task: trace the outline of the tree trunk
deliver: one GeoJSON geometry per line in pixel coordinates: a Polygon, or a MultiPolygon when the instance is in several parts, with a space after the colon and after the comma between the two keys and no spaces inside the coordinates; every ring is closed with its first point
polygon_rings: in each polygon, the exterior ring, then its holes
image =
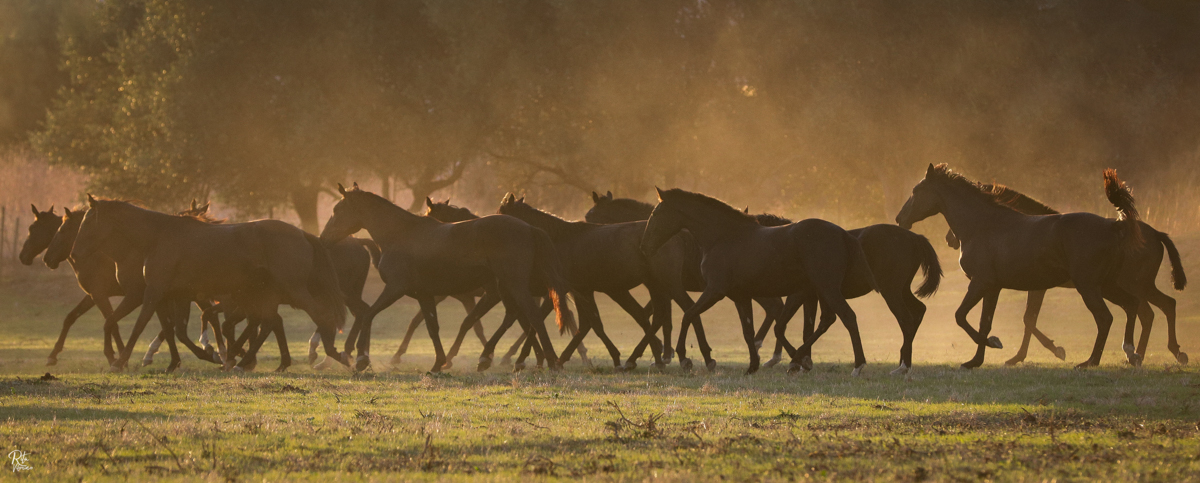
{"type": "Polygon", "coordinates": [[[299,185],[291,191],[290,196],[294,209],[299,217],[302,229],[307,232],[318,235],[320,230],[317,211],[317,204],[319,192],[319,187],[315,185],[299,185]]]}

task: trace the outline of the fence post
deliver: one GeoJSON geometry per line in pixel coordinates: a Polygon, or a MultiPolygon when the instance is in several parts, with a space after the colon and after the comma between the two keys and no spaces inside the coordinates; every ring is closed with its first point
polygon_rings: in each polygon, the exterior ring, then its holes
{"type": "MultiPolygon", "coordinates": [[[[19,215],[15,217],[12,234],[12,241],[10,248],[9,257],[16,258],[16,256],[19,252],[19,236],[21,232],[20,228],[21,224],[21,218],[19,215]]],[[[16,267],[15,263],[13,266],[16,267]]]]}
{"type": "Polygon", "coordinates": [[[3,250],[7,226],[6,221],[6,207],[0,206],[0,280],[3,276],[3,269],[7,260],[4,254],[4,250],[3,250]]]}

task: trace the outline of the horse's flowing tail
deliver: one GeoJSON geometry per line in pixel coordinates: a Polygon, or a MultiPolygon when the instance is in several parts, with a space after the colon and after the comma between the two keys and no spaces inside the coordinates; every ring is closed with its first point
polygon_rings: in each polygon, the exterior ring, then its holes
{"type": "Polygon", "coordinates": [[[568,306],[569,294],[568,284],[562,273],[562,268],[552,241],[546,233],[539,229],[533,229],[534,243],[534,264],[546,285],[547,291],[556,313],[556,323],[560,331],[560,335],[565,332],[566,328],[575,325],[574,315],[568,306]]]}
{"type": "Polygon", "coordinates": [[[1144,244],[1139,215],[1134,203],[1134,199],[1129,189],[1124,182],[1119,179],[1115,169],[1106,169],[1103,173],[1106,197],[1116,208],[1119,214],[1118,221],[1123,223],[1127,230],[1124,240],[1125,247],[1130,250],[1139,248],[1144,244]]]}
{"type": "Polygon", "coordinates": [[[1182,265],[1179,253],[1173,242],[1166,233],[1158,232],[1158,238],[1165,248],[1172,267],[1172,276],[1174,289],[1181,292],[1186,286],[1187,280],[1182,265]]]}
{"type": "Polygon", "coordinates": [[[943,274],[937,254],[933,247],[926,237],[920,235],[916,235],[918,242],[918,255],[920,258],[920,266],[925,277],[923,282],[914,293],[921,298],[927,298],[934,294],[939,287],[943,274]]]}
{"type": "Polygon", "coordinates": [[[336,271],[326,248],[317,237],[311,234],[305,233],[306,238],[313,250],[313,268],[309,275],[308,286],[309,291],[318,302],[323,310],[328,310],[334,321],[335,327],[339,332],[343,329],[346,319],[346,311],[345,298],[339,284],[336,271]]]}
{"type": "Polygon", "coordinates": [[[379,263],[381,256],[381,251],[378,245],[371,239],[363,239],[355,238],[354,240],[367,249],[370,254],[372,265],[378,268],[379,263]]]}

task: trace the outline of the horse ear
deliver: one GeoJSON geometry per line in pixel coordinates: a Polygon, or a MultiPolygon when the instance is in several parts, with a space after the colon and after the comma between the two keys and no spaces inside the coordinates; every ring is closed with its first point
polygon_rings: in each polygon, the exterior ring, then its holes
{"type": "Polygon", "coordinates": [[[207,212],[210,207],[211,202],[206,202],[205,204],[198,208],[198,212],[199,211],[203,213],[207,213],[207,212]]]}
{"type": "Polygon", "coordinates": [[[502,200],[502,204],[505,205],[513,203],[515,200],[515,196],[510,192],[506,193],[506,194],[502,200]]]}
{"type": "Polygon", "coordinates": [[[39,212],[35,205],[31,203],[31,207],[32,211],[36,218],[39,214],[39,212]]]}
{"type": "Polygon", "coordinates": [[[353,190],[358,191],[362,190],[361,189],[358,184],[357,182],[353,182],[353,190]]]}
{"type": "Polygon", "coordinates": [[[660,202],[663,201],[663,196],[664,192],[659,188],[656,185],[655,189],[657,193],[658,199],[660,202]]]}
{"type": "Polygon", "coordinates": [[[427,196],[425,199],[425,204],[426,202],[427,207],[432,209],[434,207],[435,203],[427,196]]]}
{"type": "Polygon", "coordinates": [[[523,196],[517,201],[523,204],[525,200],[525,196],[523,196]]]}
{"type": "Polygon", "coordinates": [[[339,194],[341,194],[344,198],[346,194],[346,191],[344,187],[341,183],[337,184],[339,194]]]}
{"type": "Polygon", "coordinates": [[[198,207],[197,201],[194,197],[191,201],[191,210],[196,210],[198,207]]]}
{"type": "Polygon", "coordinates": [[[89,207],[94,208],[97,202],[97,201],[91,193],[88,193],[87,196],[89,207]]]}
{"type": "Polygon", "coordinates": [[[749,214],[749,210],[748,206],[744,208],[743,213],[748,214],[749,214]]]}
{"type": "Polygon", "coordinates": [[[613,194],[611,191],[607,191],[606,196],[606,197],[608,200],[612,200],[613,198],[613,194]]]}
{"type": "Polygon", "coordinates": [[[935,168],[933,163],[929,163],[926,175],[927,177],[931,175],[935,172],[935,168]]]}
{"type": "Polygon", "coordinates": [[[596,204],[600,203],[601,199],[601,198],[597,192],[593,191],[592,192],[592,197],[594,204],[596,204]]]}
{"type": "Polygon", "coordinates": [[[447,205],[450,205],[451,198],[449,196],[445,201],[444,203],[447,205]]]}
{"type": "Polygon", "coordinates": [[[65,207],[64,208],[64,213],[66,216],[70,216],[72,213],[72,212],[69,208],[65,207]]]}
{"type": "Polygon", "coordinates": [[[54,211],[55,209],[54,205],[51,205],[49,210],[47,211],[52,215],[54,215],[54,211]]]}

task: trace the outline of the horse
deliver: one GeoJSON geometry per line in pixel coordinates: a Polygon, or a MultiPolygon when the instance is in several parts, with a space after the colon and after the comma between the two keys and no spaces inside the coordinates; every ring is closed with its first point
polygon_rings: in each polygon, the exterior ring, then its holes
{"type": "MultiPolygon", "coordinates": [[[[937,291],[943,273],[934,248],[925,237],[895,225],[878,224],[847,231],[860,242],[878,292],[884,299],[900,326],[903,336],[899,365],[892,374],[906,374],[912,366],[912,345],[927,308],[918,298],[927,298],[937,291]],[[922,271],[925,278],[915,292],[911,290],[912,282],[918,270],[922,271]]],[[[778,322],[786,325],[801,304],[804,308],[804,338],[812,338],[816,300],[803,301],[797,298],[788,302],[778,322]]],[[[752,216],[763,226],[781,226],[791,224],[791,219],[765,213],[752,216]]],[[[764,367],[769,367],[780,361],[786,340],[777,340],[774,356],[764,367]]],[[[762,341],[771,323],[765,320],[756,336],[757,340],[762,341]]],[[[866,294],[846,293],[848,299],[866,294]]],[[[811,357],[806,353],[800,357],[811,357]]]]}
{"type": "Polygon", "coordinates": [[[1121,274],[1120,268],[1128,254],[1142,246],[1143,237],[1132,195],[1113,169],[1103,173],[1106,196],[1122,216],[1114,221],[1091,213],[1074,213],[1031,216],[1020,213],[997,200],[995,189],[985,191],[983,186],[953,171],[945,164],[930,164],[922,181],[917,184],[896,218],[897,224],[907,229],[917,222],[941,213],[962,244],[960,265],[970,280],[966,294],[955,315],[958,324],[978,346],[975,357],[961,365],[966,369],[981,366],[987,348],[1002,348],[1001,340],[989,334],[999,293],[1004,288],[1027,291],[1044,290],[1072,282],[1097,323],[1097,336],[1091,356],[1077,367],[1098,366],[1113,317],[1103,300],[1108,299],[1126,310],[1129,342],[1139,300],[1126,288],[1133,281],[1121,274]],[[966,319],[969,312],[981,300],[983,304],[979,330],[975,330],[966,319]]]}
{"type": "Polygon", "coordinates": [[[670,296],[654,276],[648,258],[640,252],[640,240],[646,225],[645,221],[614,224],[596,224],[585,222],[571,222],[537,209],[508,192],[502,201],[499,213],[515,217],[546,232],[554,243],[579,314],[580,328],[559,358],[559,364],[565,363],[588,332],[594,330],[608,350],[618,371],[629,370],[637,366],[633,358],[623,366],[620,360],[620,353],[605,332],[595,300],[595,292],[604,293],[630,314],[651,340],[656,367],[663,367],[661,344],[650,330],[652,324],[642,307],[628,291],[640,285],[645,285],[649,292],[654,309],[655,326],[661,326],[663,315],[669,316],[670,296]]]}
{"type": "MultiPolygon", "coordinates": [[[[480,218],[469,209],[450,204],[449,198],[443,202],[435,202],[427,197],[426,201],[427,211],[425,216],[432,217],[440,221],[450,223],[480,218]]],[[[468,311],[468,319],[464,324],[470,323],[481,336],[482,325],[479,319],[500,302],[499,297],[485,290],[481,295],[481,299],[477,305],[472,298],[472,306],[468,311]]],[[[485,346],[483,360],[490,362],[495,347],[503,334],[503,330],[497,330],[491,339],[482,336],[481,341],[485,346]]],[[[529,334],[522,331],[521,336],[512,345],[503,357],[502,365],[510,364],[512,358],[525,342],[529,334]]],[[[538,318],[542,321],[553,309],[547,298],[539,309],[538,318]]],[[[506,330],[516,321],[516,314],[507,311],[500,327],[506,330]]],[[[462,343],[463,337],[457,337],[447,356],[447,364],[454,357],[462,343]]],[[[424,319],[414,317],[414,323],[410,326],[404,342],[400,348],[403,352],[418,322],[424,319]]],[[[585,365],[590,366],[586,347],[581,343],[578,350],[585,365]]],[[[579,329],[575,325],[568,325],[565,332],[573,337],[579,329]]],[[[517,372],[523,368],[523,362],[519,362],[514,368],[517,372]]]]}
{"type": "MultiPolygon", "coordinates": [[[[53,235],[45,249],[43,260],[49,268],[56,269],[62,261],[67,260],[72,266],[81,287],[105,317],[105,354],[111,366],[117,359],[108,342],[110,338],[118,345],[117,353],[126,350],[121,343],[117,322],[141,304],[141,291],[145,288],[140,265],[135,258],[118,263],[111,258],[101,253],[82,255],[71,253],[80,226],[86,214],[84,210],[73,211],[64,208],[65,214],[58,229],[53,235]],[[112,308],[108,298],[113,296],[123,296],[122,300],[116,309],[112,308]],[[126,270],[119,270],[123,265],[126,270]]],[[[81,312],[77,307],[64,322],[60,336],[48,360],[48,365],[55,364],[69,330],[81,312]]],[[[167,309],[158,312],[161,321],[174,320],[186,327],[188,301],[173,301],[170,307],[176,313],[173,318],[167,309]]],[[[198,358],[210,362],[216,362],[210,347],[201,349],[188,339],[181,339],[198,358]]],[[[30,246],[29,262],[45,240],[44,233],[35,238],[40,242],[38,246],[30,246]]]]}
{"type": "MultiPolygon", "coordinates": [[[[1172,267],[1171,273],[1174,289],[1182,291],[1187,282],[1178,251],[1170,237],[1139,220],[1140,229],[1149,242],[1127,257],[1121,268],[1136,280],[1136,294],[1141,300],[1137,310],[1142,326],[1141,336],[1135,351],[1130,346],[1124,346],[1129,362],[1136,366],[1144,359],[1154,316],[1151,304],[1159,308],[1168,319],[1168,349],[1180,364],[1187,365],[1188,355],[1180,350],[1175,331],[1176,301],[1158,289],[1155,283],[1165,250],[1172,267]]],[[[1023,320],[1025,329],[1018,353],[1004,363],[1012,366],[1025,360],[1031,337],[1035,337],[1060,360],[1066,360],[1065,348],[1058,346],[1036,327],[1040,310],[1046,290],[1029,291],[1023,320]]],[[[1051,215],[1059,212],[1036,200],[1009,187],[987,184],[981,184],[982,191],[994,194],[997,200],[1010,208],[1027,215],[1051,215]]],[[[960,244],[952,229],[947,231],[946,240],[950,248],[958,249],[960,244]]]]}
{"type": "MultiPolygon", "coordinates": [[[[124,201],[97,199],[88,194],[89,209],[80,227],[72,252],[81,256],[103,253],[119,261],[141,260],[145,287],[141,297],[141,310],[129,341],[112,369],[123,370],[131,354],[132,347],[154,311],[173,298],[204,299],[215,296],[227,297],[249,316],[268,322],[278,320],[277,306],[286,303],[307,312],[319,329],[327,355],[348,364],[333,347],[334,334],[344,324],[345,306],[328,253],[318,239],[287,223],[271,220],[231,224],[211,224],[195,218],[170,215],[145,209],[124,201]]],[[[163,320],[173,358],[168,372],[179,365],[173,335],[175,327],[163,320]]],[[[261,333],[254,341],[243,363],[254,355],[266,337],[261,333]]]]}
{"type": "MultiPolygon", "coordinates": [[[[665,284],[673,300],[684,311],[696,304],[687,292],[703,292],[705,283],[699,269],[703,255],[689,232],[682,231],[649,258],[656,278],[665,284]]],[[[648,220],[655,206],[637,200],[625,198],[614,199],[612,192],[608,191],[605,195],[592,192],[593,207],[585,214],[585,220],[592,223],[607,224],[648,220]]],[[[765,310],[764,324],[770,324],[783,310],[783,301],[777,297],[753,298],[765,310]]],[[[708,343],[701,323],[695,323],[696,338],[706,362],[707,370],[714,370],[717,364],[711,357],[711,349],[708,343]]],[[[671,340],[670,304],[663,306],[667,312],[663,318],[663,336],[666,341],[671,340]]],[[[669,342],[664,347],[663,361],[669,361],[674,354],[669,342]]],[[[681,358],[680,363],[686,369],[691,369],[691,360],[681,358]]],[[[639,356],[647,344],[640,344],[634,351],[634,356],[639,356]]],[[[648,303],[645,308],[648,312],[653,308],[648,303]]],[[[686,332],[681,332],[680,337],[686,338],[686,332]]]]}
{"type": "MultiPolygon", "coordinates": [[[[413,214],[377,195],[360,189],[356,183],[350,191],[339,184],[338,191],[342,197],[321,234],[321,241],[333,243],[365,228],[383,252],[378,269],[385,286],[380,296],[363,316],[354,319],[358,331],[356,369],[363,370],[370,365],[369,352],[372,321],[378,313],[406,295],[415,298],[421,307],[436,355],[432,371],[439,372],[446,359],[438,331],[436,296],[469,292],[493,283],[499,292],[507,310],[516,312],[525,330],[537,330],[543,351],[551,355],[555,353],[544,324],[534,322],[536,307],[529,293],[530,282],[536,280],[546,286],[557,313],[556,321],[561,330],[573,315],[566,303],[567,287],[548,235],[515,218],[499,215],[450,224],[413,214]]],[[[553,360],[550,367],[558,368],[553,360]]]]}
{"type": "MultiPolygon", "coordinates": [[[[858,375],[866,364],[855,314],[843,295],[843,290],[852,292],[863,289],[858,284],[873,288],[873,278],[859,242],[839,226],[824,220],[810,219],[779,227],[763,227],[752,217],[714,198],[678,189],[663,190],[656,188],[660,200],[648,221],[642,241],[643,253],[652,254],[684,228],[692,234],[704,255],[701,267],[705,283],[704,291],[694,306],[685,311],[681,333],[702,313],[723,298],[728,297],[735,302],[750,357],[747,373],[756,373],[760,364],[755,337],[750,302],[752,297],[814,296],[818,298],[839,318],[850,333],[855,355],[853,375],[858,375]]],[[[682,362],[687,357],[682,336],[676,350],[682,362]]],[[[776,324],[775,336],[780,339],[786,339],[781,324],[776,324]]],[[[813,341],[805,340],[805,349],[813,341]]]]}
{"type": "MultiPolygon", "coordinates": [[[[59,361],[57,357],[63,349],[68,332],[77,319],[93,307],[97,307],[106,321],[114,311],[108,297],[120,296],[124,293],[116,279],[115,268],[111,260],[98,260],[85,262],[70,260],[78,282],[85,295],[66,316],[63,321],[59,337],[47,360],[47,366],[54,366],[59,361]]],[[[28,235],[19,254],[20,263],[31,266],[36,256],[48,248],[64,222],[64,218],[54,213],[54,206],[46,211],[40,211],[31,204],[35,219],[28,228],[28,235]]],[[[118,351],[122,351],[124,346],[118,332],[105,330],[105,355],[111,364],[115,359],[114,342],[118,351]]],[[[78,223],[83,218],[81,212],[73,225],[77,230],[78,223]]],[[[73,212],[66,208],[66,218],[70,218],[73,212]]]]}

